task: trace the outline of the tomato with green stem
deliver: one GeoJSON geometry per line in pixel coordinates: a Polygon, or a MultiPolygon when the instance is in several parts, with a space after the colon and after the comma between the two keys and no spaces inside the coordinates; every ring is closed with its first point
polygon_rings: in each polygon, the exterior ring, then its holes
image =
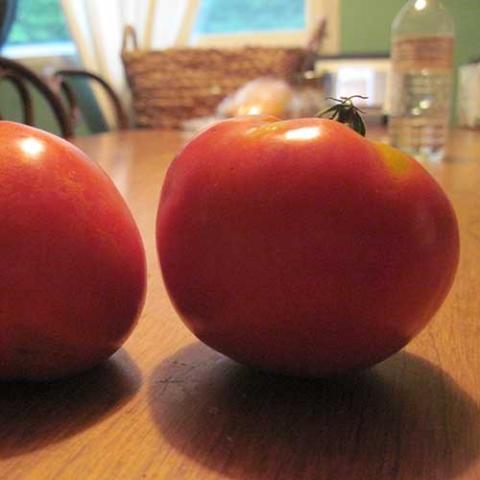
{"type": "MultiPolygon", "coordinates": [[[[398,351],[423,329],[443,302],[453,282],[459,255],[459,235],[455,213],[444,191],[416,160],[387,145],[371,141],[347,126],[331,119],[313,118],[280,121],[275,118],[253,116],[223,121],[198,134],[181,150],[169,168],[160,198],[157,220],[157,247],[165,285],[181,318],[200,340],[239,362],[272,371],[305,376],[325,376],[371,366],[398,351]]],[[[359,114],[350,99],[345,99],[327,113],[354,127],[359,126],[359,114]]]]}

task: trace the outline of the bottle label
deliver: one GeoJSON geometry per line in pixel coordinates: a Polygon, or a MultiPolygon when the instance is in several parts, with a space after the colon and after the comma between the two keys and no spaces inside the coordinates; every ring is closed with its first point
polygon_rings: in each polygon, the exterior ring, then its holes
{"type": "Polygon", "coordinates": [[[453,64],[453,56],[454,40],[452,36],[431,36],[409,35],[407,36],[400,36],[394,39],[392,47],[392,67],[395,72],[409,72],[426,69],[440,71],[451,71],[453,64]]]}

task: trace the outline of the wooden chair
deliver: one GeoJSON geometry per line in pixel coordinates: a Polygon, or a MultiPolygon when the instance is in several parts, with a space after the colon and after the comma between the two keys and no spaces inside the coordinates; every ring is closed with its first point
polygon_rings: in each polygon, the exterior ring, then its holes
{"type": "Polygon", "coordinates": [[[128,117],[122,104],[118,96],[110,85],[100,76],[89,71],[77,69],[63,69],[55,72],[54,77],[58,83],[60,89],[68,103],[70,120],[72,124],[75,124],[80,114],[81,109],[78,100],[78,96],[75,92],[69,79],[82,78],[92,81],[100,85],[107,95],[113,106],[115,112],[117,127],[120,130],[130,129],[130,125],[128,117]]]}
{"type": "Polygon", "coordinates": [[[58,95],[51,89],[49,85],[45,82],[33,71],[18,62],[4,57],[0,57],[0,78],[7,80],[16,88],[19,94],[23,108],[24,122],[29,125],[34,125],[35,122],[33,105],[30,93],[26,85],[32,85],[44,97],[51,108],[52,112],[58,123],[61,134],[64,138],[70,138],[74,135],[72,124],[70,118],[63,105],[58,95]]]}

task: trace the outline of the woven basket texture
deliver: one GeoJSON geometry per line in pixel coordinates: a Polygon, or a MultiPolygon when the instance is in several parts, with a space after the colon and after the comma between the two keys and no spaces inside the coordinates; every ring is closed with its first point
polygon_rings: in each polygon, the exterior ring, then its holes
{"type": "Polygon", "coordinates": [[[154,51],[124,50],[122,56],[128,83],[131,90],[136,123],[140,127],[156,127],[179,128],[183,121],[193,118],[212,115],[222,99],[249,81],[259,77],[268,76],[290,80],[300,68],[306,52],[300,48],[266,47],[243,47],[241,48],[173,48],[154,51]]]}

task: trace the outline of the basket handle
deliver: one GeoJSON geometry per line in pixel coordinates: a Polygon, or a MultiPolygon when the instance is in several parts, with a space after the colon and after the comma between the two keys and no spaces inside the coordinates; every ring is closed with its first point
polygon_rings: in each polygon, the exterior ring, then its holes
{"type": "Polygon", "coordinates": [[[130,50],[139,50],[138,44],[138,40],[136,32],[133,26],[129,25],[126,25],[123,33],[122,48],[121,50],[122,54],[130,50]],[[129,44],[134,48],[129,48],[129,44]]]}

